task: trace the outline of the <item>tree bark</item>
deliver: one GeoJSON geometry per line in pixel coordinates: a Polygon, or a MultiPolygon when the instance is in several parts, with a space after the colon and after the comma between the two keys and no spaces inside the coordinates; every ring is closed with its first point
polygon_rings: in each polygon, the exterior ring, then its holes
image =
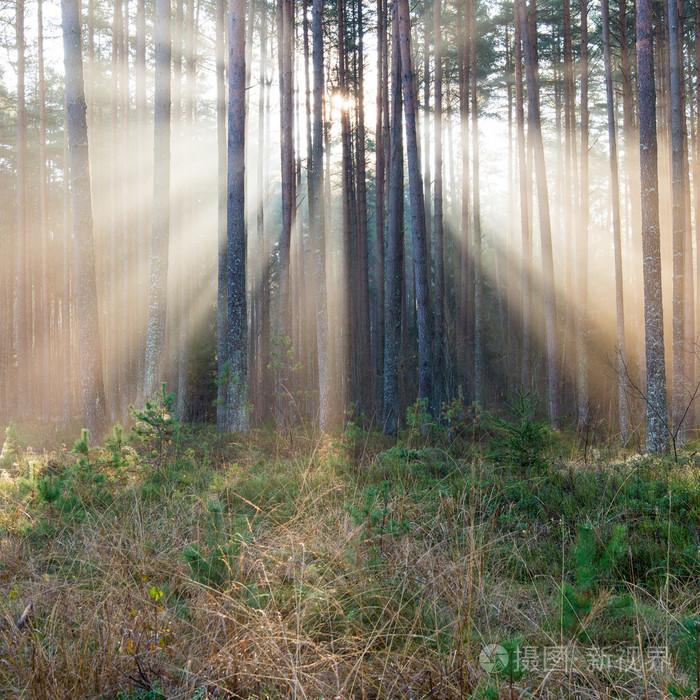
{"type": "Polygon", "coordinates": [[[248,429],[247,394],[247,313],[246,290],[246,232],[245,209],[245,112],[246,83],[245,58],[245,0],[228,0],[229,41],[228,166],[227,191],[227,357],[229,364],[227,375],[229,407],[227,424],[228,430],[246,433],[248,429]]]}
{"type": "Polygon", "coordinates": [[[393,434],[397,431],[400,417],[399,386],[399,365],[401,354],[401,334],[402,326],[404,234],[403,229],[404,207],[403,121],[402,116],[401,59],[399,43],[398,12],[398,0],[394,0],[392,7],[392,93],[390,143],[387,245],[385,263],[385,311],[383,430],[387,434],[393,434]]]}
{"type": "Polygon", "coordinates": [[[478,118],[477,74],[476,51],[476,0],[468,0],[468,31],[470,51],[471,101],[472,176],[473,252],[474,286],[474,401],[481,406],[484,402],[483,380],[485,368],[484,364],[483,317],[483,283],[481,217],[478,118]]]}
{"type": "Polygon", "coordinates": [[[655,84],[654,74],[652,0],[637,0],[637,15],[636,20],[639,102],[640,162],[644,298],[645,347],[646,361],[647,450],[654,453],[668,450],[668,420],[663,325],[658,186],[655,84]]]}
{"type": "Polygon", "coordinates": [[[630,429],[629,408],[627,396],[625,320],[624,313],[624,301],[620,207],[620,194],[618,168],[617,143],[610,43],[609,11],[608,0],[601,0],[607,109],[610,171],[610,190],[612,209],[614,263],[615,273],[617,343],[616,351],[617,361],[618,417],[622,444],[628,442],[630,429]]]}
{"type": "Polygon", "coordinates": [[[541,125],[539,98],[539,84],[535,40],[528,29],[528,18],[524,0],[516,0],[519,9],[523,40],[528,91],[529,134],[532,138],[536,176],[542,256],[544,302],[546,333],[550,421],[554,427],[558,424],[560,413],[559,390],[560,385],[556,314],[556,304],[554,284],[552,242],[549,203],[541,125]]]}
{"type": "MultiPolygon", "coordinates": [[[[672,421],[673,430],[676,434],[676,444],[683,444],[685,440],[684,416],[689,397],[686,375],[685,357],[687,352],[685,334],[685,217],[685,176],[683,135],[685,116],[683,110],[682,89],[683,71],[680,59],[682,55],[679,50],[682,37],[676,0],[668,0],[667,6],[669,23],[670,94],[672,166],[672,234],[673,258],[673,366],[672,421]]],[[[688,251],[688,255],[692,256],[692,251],[688,251]]]]}
{"type": "Polygon", "coordinates": [[[77,316],[80,352],[81,400],[84,426],[92,433],[93,438],[99,438],[106,425],[105,397],[101,361],[101,350],[96,289],[94,243],[87,127],[82,58],[79,0],[62,0],[62,17],[67,115],[69,145],[72,207],[73,211],[73,232],[75,243],[75,255],[77,316]]]}
{"type": "Polygon", "coordinates": [[[433,229],[433,241],[435,292],[434,308],[435,312],[433,395],[433,414],[440,415],[445,390],[445,285],[444,240],[443,165],[443,142],[442,138],[443,126],[443,88],[441,0],[433,0],[434,51],[435,114],[434,118],[435,168],[433,229]]]}
{"type": "Polygon", "coordinates": [[[418,150],[416,117],[417,111],[411,51],[409,5],[408,0],[398,0],[399,41],[401,50],[402,78],[406,127],[406,133],[414,265],[416,292],[418,344],[418,394],[421,399],[430,400],[431,394],[433,359],[432,355],[433,341],[433,322],[429,294],[425,212],[423,200],[423,189],[418,150]]]}
{"type": "Polygon", "coordinates": [[[170,180],[170,126],[171,96],[170,79],[171,71],[170,0],[156,0],[155,44],[156,58],[155,89],[154,144],[153,214],[152,223],[148,322],[146,348],[146,399],[154,396],[163,378],[166,338],[168,254],[170,219],[169,214],[170,180]]]}
{"type": "Polygon", "coordinates": [[[522,51],[523,29],[521,25],[520,12],[516,6],[514,24],[514,47],[517,139],[519,171],[519,184],[521,231],[521,286],[522,308],[522,362],[521,381],[524,393],[530,392],[532,388],[531,331],[531,265],[532,261],[530,219],[530,198],[527,184],[529,176],[527,159],[524,111],[524,98],[522,68],[522,51]]]}
{"type": "Polygon", "coordinates": [[[28,159],[25,84],[25,48],[24,25],[25,15],[24,0],[17,0],[15,25],[17,53],[17,109],[16,132],[17,171],[16,180],[16,264],[14,330],[17,359],[17,397],[16,401],[18,416],[23,417],[27,415],[29,410],[30,380],[29,372],[31,343],[29,335],[31,326],[29,313],[30,303],[28,292],[27,263],[29,252],[27,242],[28,234],[27,219],[28,159]]]}

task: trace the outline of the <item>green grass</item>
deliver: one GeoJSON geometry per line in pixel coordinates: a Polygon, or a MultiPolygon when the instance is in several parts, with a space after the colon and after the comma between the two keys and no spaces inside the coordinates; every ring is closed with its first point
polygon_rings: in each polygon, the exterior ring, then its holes
{"type": "Polygon", "coordinates": [[[0,490],[0,697],[137,699],[156,698],[410,698],[587,697],[689,697],[697,691],[696,621],[700,619],[700,467],[693,453],[681,455],[681,462],[621,453],[599,435],[599,447],[584,454],[574,434],[554,434],[521,411],[500,421],[454,404],[445,423],[433,426],[417,408],[406,432],[392,441],[355,425],[335,442],[304,425],[290,436],[263,430],[233,442],[208,428],[173,424],[161,413],[150,434],[145,427],[133,439],[116,431],[103,446],[91,446],[83,437],[74,450],[53,444],[45,453],[30,452],[20,426],[12,430],[13,450],[0,490]],[[489,674],[478,659],[484,645],[501,643],[511,662],[489,674]],[[564,647],[576,662],[566,670],[548,669],[531,662],[564,647]],[[671,662],[667,667],[649,660],[667,648],[671,662]],[[590,664],[592,649],[608,655],[609,663],[590,664]],[[31,603],[22,628],[15,623],[31,603]]]}

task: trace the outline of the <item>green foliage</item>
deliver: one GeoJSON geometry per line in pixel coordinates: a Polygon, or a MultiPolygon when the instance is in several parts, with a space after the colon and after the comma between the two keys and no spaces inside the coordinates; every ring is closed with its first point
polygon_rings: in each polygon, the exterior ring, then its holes
{"type": "Polygon", "coordinates": [[[431,427],[433,427],[433,419],[428,410],[428,398],[418,398],[413,405],[409,406],[407,410],[407,427],[408,433],[407,440],[410,445],[419,440],[426,442],[430,434],[431,427]]]}
{"type": "Polygon", "coordinates": [[[357,406],[353,402],[350,406],[347,412],[347,418],[342,440],[342,444],[347,454],[353,461],[357,462],[361,457],[364,451],[368,438],[368,432],[366,428],[368,422],[365,414],[358,410],[357,406]]]}
{"type": "Polygon", "coordinates": [[[81,437],[74,445],[73,452],[87,457],[89,453],[89,430],[83,428],[82,432],[81,437]]]}
{"type": "Polygon", "coordinates": [[[205,542],[203,547],[201,543],[192,543],[183,550],[183,557],[189,567],[190,573],[194,579],[205,585],[218,588],[224,588],[234,577],[237,571],[237,560],[244,542],[249,541],[250,536],[248,531],[235,532],[228,536],[224,518],[225,512],[223,504],[216,499],[210,501],[207,505],[207,517],[205,525],[205,542]]]}
{"type": "Polygon", "coordinates": [[[21,444],[15,424],[11,421],[7,427],[5,432],[6,434],[0,455],[0,465],[7,467],[11,465],[18,457],[21,449],[21,444]]]}
{"type": "Polygon", "coordinates": [[[508,420],[493,416],[492,421],[498,432],[498,437],[492,442],[492,454],[496,460],[518,468],[522,475],[530,475],[544,472],[550,466],[545,454],[551,443],[551,434],[547,421],[535,419],[538,402],[534,393],[517,390],[508,406],[508,420]]]}
{"type": "Polygon", "coordinates": [[[115,700],[166,700],[167,696],[160,689],[160,685],[156,683],[150,688],[139,688],[132,690],[118,692],[115,700]]]}
{"type": "Polygon", "coordinates": [[[632,600],[626,593],[603,595],[605,585],[610,588],[619,578],[618,565],[625,553],[626,529],[622,526],[614,526],[609,542],[605,544],[596,540],[594,527],[589,522],[578,525],[578,538],[573,548],[574,584],[565,583],[560,593],[561,624],[565,633],[569,636],[576,636],[583,642],[590,643],[605,632],[598,624],[604,610],[608,617],[605,625],[613,627],[616,635],[619,631],[615,624],[618,619],[628,623],[627,618],[631,612],[632,600]]]}
{"type": "Polygon", "coordinates": [[[166,384],[162,383],[160,391],[155,398],[147,401],[144,409],[139,410],[130,405],[130,412],[136,423],[132,428],[132,439],[142,445],[146,450],[150,463],[157,468],[161,467],[174,450],[174,444],[179,436],[180,424],[173,416],[174,394],[166,391],[166,384]]]}
{"type": "Polygon", "coordinates": [[[357,525],[364,525],[364,533],[360,536],[372,554],[384,554],[385,537],[399,537],[409,532],[410,526],[407,520],[395,517],[393,512],[390,481],[383,481],[380,485],[368,487],[364,491],[362,504],[358,507],[351,504],[348,509],[357,525]]]}

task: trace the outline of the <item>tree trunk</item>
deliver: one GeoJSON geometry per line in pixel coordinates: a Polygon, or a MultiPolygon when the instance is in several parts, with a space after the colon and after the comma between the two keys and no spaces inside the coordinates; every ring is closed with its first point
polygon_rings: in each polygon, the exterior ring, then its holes
{"type": "Polygon", "coordinates": [[[399,365],[401,354],[402,308],[403,302],[403,270],[404,242],[403,238],[404,196],[403,132],[402,113],[401,62],[398,21],[398,0],[394,0],[392,7],[392,91],[389,178],[387,244],[385,263],[385,339],[384,343],[383,428],[386,434],[396,434],[400,420],[399,381],[399,365]]]}
{"type": "Polygon", "coordinates": [[[577,280],[576,339],[577,381],[577,413],[579,425],[587,425],[589,418],[588,364],[586,343],[587,331],[588,282],[589,170],[589,119],[588,96],[588,29],[587,0],[581,0],[581,119],[580,123],[581,137],[580,196],[578,241],[577,250],[577,280]]]}
{"type": "Polygon", "coordinates": [[[358,277],[355,284],[359,286],[359,353],[363,358],[360,362],[360,391],[362,411],[367,415],[374,415],[372,371],[373,363],[370,335],[369,270],[369,256],[367,210],[366,163],[365,155],[366,141],[364,103],[364,25],[362,11],[362,1],[357,3],[357,65],[356,69],[357,83],[357,128],[356,151],[357,186],[357,229],[358,277]]]}
{"type": "Polygon", "coordinates": [[[560,384],[556,318],[556,304],[554,284],[552,242],[545,160],[541,129],[537,59],[536,55],[535,36],[530,36],[527,13],[524,0],[516,0],[520,14],[528,91],[529,134],[532,138],[537,185],[538,206],[541,240],[543,275],[544,309],[545,313],[550,420],[553,426],[557,425],[560,413],[559,398],[559,388],[560,384]]]}
{"type": "Polygon", "coordinates": [[[418,394],[421,399],[430,400],[431,394],[433,359],[432,355],[433,341],[433,322],[429,294],[425,212],[423,200],[423,188],[418,151],[416,118],[417,112],[414,77],[412,67],[409,5],[408,0],[398,0],[399,41],[401,50],[402,76],[406,125],[407,153],[413,246],[414,268],[416,292],[418,346],[418,394]]]}
{"type": "Polygon", "coordinates": [[[28,415],[30,349],[29,334],[31,326],[28,310],[30,306],[27,290],[27,258],[29,253],[27,243],[28,234],[27,219],[27,191],[28,163],[25,84],[24,0],[17,0],[15,25],[17,53],[17,121],[16,134],[17,138],[16,215],[17,219],[16,238],[16,271],[14,329],[17,359],[17,404],[18,416],[23,417],[28,415]]]}
{"type": "Polygon", "coordinates": [[[246,433],[248,429],[247,396],[247,314],[246,291],[246,232],[245,209],[245,99],[246,95],[245,48],[245,0],[228,0],[229,42],[228,165],[227,192],[227,357],[229,364],[227,374],[229,407],[227,423],[228,430],[246,433]]]}
{"type": "MultiPolygon", "coordinates": [[[[292,332],[290,267],[291,257],[291,236],[295,212],[296,196],[296,188],[294,167],[293,120],[294,103],[293,95],[292,39],[293,18],[293,0],[277,0],[280,84],[281,154],[282,217],[282,227],[279,252],[280,266],[278,342],[290,341],[292,332]]],[[[277,373],[278,411],[277,421],[280,426],[288,424],[290,419],[288,402],[285,397],[287,377],[282,366],[277,373]]]]}
{"type": "Polygon", "coordinates": [[[92,434],[93,438],[99,438],[106,424],[105,397],[101,361],[101,353],[95,275],[95,264],[88,141],[82,60],[79,0],[62,0],[62,16],[65,74],[65,84],[69,141],[71,187],[75,249],[77,315],[80,352],[81,398],[84,425],[92,434]]]}
{"type": "Polygon", "coordinates": [[[227,422],[228,414],[228,383],[225,379],[228,355],[227,350],[228,326],[227,293],[227,176],[226,119],[225,51],[226,37],[226,9],[225,0],[216,0],[216,42],[215,46],[216,58],[216,72],[217,100],[216,104],[217,124],[217,244],[218,251],[217,266],[217,372],[218,376],[217,391],[217,430],[224,433],[228,428],[227,422]]]}
{"type": "Polygon", "coordinates": [[[386,211],[385,202],[386,192],[385,187],[387,166],[386,168],[384,118],[389,106],[385,100],[387,38],[387,0],[377,0],[377,116],[375,133],[376,149],[376,204],[375,219],[376,247],[374,271],[375,284],[377,289],[375,341],[374,392],[378,399],[377,412],[383,422],[384,417],[383,400],[383,385],[385,322],[384,304],[385,298],[385,277],[384,273],[385,257],[385,217],[386,211]]]}
{"type": "Polygon", "coordinates": [[[156,57],[155,88],[153,202],[148,320],[146,350],[146,399],[155,396],[163,377],[166,339],[168,253],[169,238],[170,158],[170,122],[171,100],[170,75],[171,71],[170,0],[156,0],[155,45],[156,57]]]}
{"type": "Polygon", "coordinates": [[[484,364],[483,315],[483,280],[482,257],[481,220],[478,120],[478,109],[476,47],[476,0],[468,0],[468,31],[470,51],[471,99],[472,178],[473,214],[474,320],[474,401],[481,406],[484,402],[483,380],[485,368],[484,364]]]}
{"type": "Polygon", "coordinates": [[[608,0],[601,0],[607,108],[610,170],[610,183],[612,210],[614,262],[615,272],[617,343],[616,351],[617,361],[618,409],[619,424],[622,443],[626,443],[629,438],[629,406],[627,397],[626,356],[626,346],[624,304],[620,210],[620,201],[614,97],[612,75],[608,0]]]}
{"type": "Polygon", "coordinates": [[[313,0],[312,19],[313,63],[313,135],[311,159],[312,225],[313,265],[315,288],[317,352],[319,397],[319,425],[321,430],[328,431],[333,427],[337,419],[330,372],[330,345],[326,288],[324,186],[323,157],[323,116],[322,112],[324,87],[323,64],[323,0],[313,0]]]}
{"type": "Polygon", "coordinates": [[[521,381],[524,393],[532,389],[531,350],[531,265],[532,259],[530,221],[530,200],[527,183],[529,176],[526,152],[526,142],[524,112],[524,100],[522,66],[522,29],[519,10],[516,6],[514,24],[514,49],[517,139],[519,172],[520,217],[521,221],[521,286],[522,308],[522,364],[521,381]]]}
{"type": "MultiPolygon", "coordinates": [[[[670,90],[672,165],[672,234],[673,256],[673,378],[672,428],[676,436],[676,445],[685,443],[685,428],[683,424],[689,397],[686,375],[685,358],[687,351],[685,339],[685,217],[685,175],[683,135],[685,116],[683,110],[682,89],[683,71],[680,59],[682,55],[679,50],[682,37],[676,0],[668,0],[667,5],[669,24],[670,90]]],[[[688,251],[688,255],[692,256],[692,251],[688,251]]]]}
{"type": "Polygon", "coordinates": [[[441,0],[433,0],[433,18],[435,53],[435,99],[434,131],[435,135],[435,170],[433,232],[433,256],[435,283],[435,297],[434,304],[435,314],[433,398],[433,413],[439,417],[445,392],[445,280],[444,247],[443,178],[443,143],[442,139],[443,125],[442,111],[443,107],[443,88],[441,0]]]}
{"type": "Polygon", "coordinates": [[[644,295],[645,347],[646,363],[647,451],[660,452],[668,450],[668,426],[665,357],[664,349],[659,216],[656,122],[653,40],[652,0],[638,0],[636,21],[638,70],[640,151],[640,168],[644,295]]]}

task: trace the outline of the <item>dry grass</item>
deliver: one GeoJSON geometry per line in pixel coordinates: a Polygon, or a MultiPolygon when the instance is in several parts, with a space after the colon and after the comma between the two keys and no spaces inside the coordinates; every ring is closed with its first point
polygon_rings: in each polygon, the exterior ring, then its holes
{"type": "MultiPolygon", "coordinates": [[[[479,654],[484,644],[506,640],[541,649],[561,644],[584,651],[587,644],[557,632],[557,576],[528,575],[529,552],[544,532],[534,525],[517,535],[498,526],[493,489],[476,477],[491,467],[478,457],[443,456],[450,476],[433,475],[427,481],[407,463],[386,467],[367,444],[362,455],[349,457],[342,447],[308,431],[283,442],[264,434],[233,448],[206,437],[190,438],[176,468],[153,477],[144,458],[134,455],[108,478],[108,498],[91,502],[85,493],[81,510],[64,510],[41,500],[37,482],[56,465],[76,461],[63,451],[37,458],[29,479],[26,453],[0,485],[0,698],[180,698],[360,698],[364,699],[541,698],[669,698],[671,682],[690,683],[679,668],[592,671],[590,667],[491,676],[479,665],[479,654]],[[203,561],[221,562],[209,578],[187,562],[184,552],[195,543],[203,561]],[[20,628],[17,623],[29,604],[31,608],[20,628]],[[525,574],[514,578],[514,560],[525,574]]],[[[670,582],[661,598],[629,586],[636,613],[630,635],[641,648],[666,645],[670,622],[697,612],[700,600],[695,586],[670,582]]],[[[609,616],[612,594],[600,593],[582,623],[583,629],[609,616]]],[[[93,470],[110,474],[92,451],[93,470]]]]}

